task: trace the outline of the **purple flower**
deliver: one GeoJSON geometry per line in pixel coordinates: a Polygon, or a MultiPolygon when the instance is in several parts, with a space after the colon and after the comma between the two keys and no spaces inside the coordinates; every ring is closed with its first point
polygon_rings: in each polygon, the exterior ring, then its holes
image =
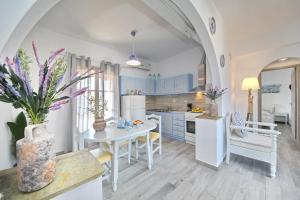
{"type": "Polygon", "coordinates": [[[22,78],[22,72],[20,64],[20,61],[17,55],[14,59],[15,63],[15,72],[22,80],[23,76],[22,78]]]}
{"type": "Polygon", "coordinates": [[[36,60],[37,63],[40,69],[39,70],[39,84],[40,88],[42,87],[44,80],[45,76],[44,78],[44,65],[41,64],[39,60],[38,54],[37,53],[37,49],[35,45],[34,41],[32,41],[32,45],[34,53],[36,60]]]}
{"type": "Polygon", "coordinates": [[[5,75],[1,72],[0,73],[0,77],[1,79],[5,79],[5,75]]]}
{"type": "Polygon", "coordinates": [[[51,55],[48,60],[48,61],[49,66],[51,62],[52,64],[52,62],[56,57],[58,55],[64,51],[66,49],[62,48],[58,50],[51,55]]]}
{"type": "Polygon", "coordinates": [[[79,96],[86,92],[88,89],[88,87],[85,87],[76,91],[72,94],[71,95],[72,98],[79,96]]]}
{"type": "Polygon", "coordinates": [[[14,63],[10,61],[10,60],[7,56],[5,60],[7,65],[12,69],[14,68],[14,63]]]}
{"type": "Polygon", "coordinates": [[[10,90],[8,91],[17,97],[20,97],[20,95],[18,91],[12,86],[11,85],[7,85],[7,89],[10,90]]]}
{"type": "Polygon", "coordinates": [[[58,110],[62,107],[59,105],[54,105],[52,106],[51,107],[50,105],[49,110],[53,111],[58,110]]]}
{"type": "Polygon", "coordinates": [[[47,73],[45,79],[44,79],[42,88],[43,90],[43,97],[46,93],[48,88],[48,85],[51,79],[52,71],[53,68],[50,68],[47,73]]]}
{"type": "Polygon", "coordinates": [[[48,108],[51,110],[56,110],[60,109],[62,105],[66,104],[70,101],[68,100],[62,100],[60,101],[59,101],[53,104],[48,108]]]}
{"type": "Polygon", "coordinates": [[[23,77],[24,77],[23,81],[26,89],[26,93],[30,95],[32,95],[33,90],[30,83],[28,75],[26,72],[23,72],[23,77]]]}
{"type": "Polygon", "coordinates": [[[32,41],[32,45],[34,53],[36,60],[37,63],[39,67],[43,66],[40,64],[39,58],[37,53],[37,49],[35,45],[34,41],[32,41]]]}

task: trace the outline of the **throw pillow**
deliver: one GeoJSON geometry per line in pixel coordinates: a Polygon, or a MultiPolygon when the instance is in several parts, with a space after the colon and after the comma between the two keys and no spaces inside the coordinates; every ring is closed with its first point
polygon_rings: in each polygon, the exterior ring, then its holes
{"type": "MultiPolygon", "coordinates": [[[[245,127],[246,123],[246,122],[245,118],[240,114],[242,113],[236,112],[232,115],[232,125],[245,127]]],[[[233,132],[238,136],[244,138],[246,135],[247,137],[247,131],[245,130],[234,130],[233,132]]]]}

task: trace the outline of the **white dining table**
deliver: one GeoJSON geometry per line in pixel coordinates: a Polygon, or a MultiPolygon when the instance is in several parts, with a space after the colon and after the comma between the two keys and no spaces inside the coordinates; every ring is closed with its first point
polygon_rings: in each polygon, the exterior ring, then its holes
{"type": "Polygon", "coordinates": [[[113,192],[117,190],[118,172],[119,145],[124,141],[134,139],[139,136],[146,136],[147,140],[147,151],[148,165],[148,169],[151,170],[153,161],[150,150],[150,146],[149,137],[150,131],[156,128],[156,123],[150,120],[146,120],[143,124],[136,126],[131,127],[133,128],[125,128],[123,129],[117,128],[115,124],[107,125],[104,131],[99,132],[95,132],[95,130],[89,130],[84,133],[84,140],[88,142],[94,142],[98,143],[109,142],[112,144],[113,152],[112,167],[111,171],[113,192]]]}

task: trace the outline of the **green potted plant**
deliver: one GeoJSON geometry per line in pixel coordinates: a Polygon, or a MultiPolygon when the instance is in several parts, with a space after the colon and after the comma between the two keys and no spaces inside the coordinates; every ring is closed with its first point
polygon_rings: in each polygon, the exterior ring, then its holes
{"type": "Polygon", "coordinates": [[[26,117],[24,113],[25,112],[20,112],[17,117],[15,121],[16,122],[7,122],[7,124],[9,128],[12,135],[12,143],[11,147],[13,155],[16,157],[16,142],[21,139],[24,138],[24,132],[26,125],[27,127],[27,122],[26,117]]]}
{"type": "Polygon", "coordinates": [[[71,99],[84,93],[88,88],[83,88],[76,91],[69,95],[62,94],[73,85],[84,79],[89,78],[91,70],[81,74],[73,76],[68,82],[62,85],[62,81],[67,69],[67,65],[63,55],[64,49],[60,49],[54,52],[45,62],[41,63],[38,54],[34,41],[32,44],[34,53],[39,71],[39,81],[38,90],[34,92],[29,75],[29,69],[32,62],[24,50],[19,50],[13,59],[6,58],[6,63],[0,63],[0,101],[7,103],[12,104],[14,108],[24,110],[29,119],[29,124],[25,129],[24,138],[17,141],[17,179],[19,191],[27,192],[35,191],[42,188],[52,182],[55,176],[55,165],[56,167],[54,144],[54,134],[48,133],[46,127],[47,117],[50,111],[58,110],[71,99]]]}

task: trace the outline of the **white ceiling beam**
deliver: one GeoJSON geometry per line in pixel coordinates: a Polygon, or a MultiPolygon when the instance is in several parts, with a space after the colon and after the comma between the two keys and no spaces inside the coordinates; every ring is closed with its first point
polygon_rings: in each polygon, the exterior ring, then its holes
{"type": "Polygon", "coordinates": [[[179,31],[184,34],[187,38],[191,39],[201,45],[201,42],[192,24],[191,23],[182,11],[170,0],[143,0],[144,3],[159,15],[170,24],[179,31]]]}

